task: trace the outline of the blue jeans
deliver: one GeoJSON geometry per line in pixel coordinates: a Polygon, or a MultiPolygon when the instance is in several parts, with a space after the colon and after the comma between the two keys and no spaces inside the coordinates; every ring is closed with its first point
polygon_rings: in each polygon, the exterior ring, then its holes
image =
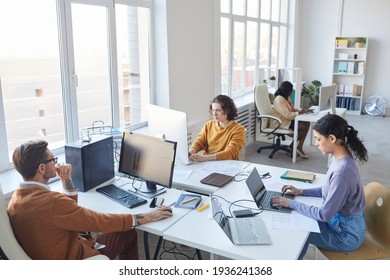
{"type": "Polygon", "coordinates": [[[348,215],[337,214],[328,222],[319,222],[320,233],[310,233],[310,234],[304,246],[298,259],[303,259],[307,251],[309,244],[313,244],[319,248],[337,251],[351,251],[360,247],[363,242],[366,231],[366,226],[364,212],[360,212],[348,215]]]}

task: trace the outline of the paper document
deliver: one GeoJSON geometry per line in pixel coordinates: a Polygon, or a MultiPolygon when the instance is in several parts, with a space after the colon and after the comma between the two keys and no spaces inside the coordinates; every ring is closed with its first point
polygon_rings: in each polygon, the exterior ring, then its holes
{"type": "Polygon", "coordinates": [[[319,226],[317,221],[311,218],[302,215],[298,213],[285,214],[281,213],[275,213],[274,215],[273,213],[272,223],[272,227],[278,229],[279,229],[301,230],[320,233],[320,231],[319,226]]]}
{"type": "Polygon", "coordinates": [[[234,160],[216,160],[214,161],[205,162],[200,164],[199,165],[199,169],[206,170],[212,172],[216,172],[226,174],[232,174],[234,175],[240,172],[244,172],[245,171],[243,166],[238,162],[234,160]]]}
{"type": "Polygon", "coordinates": [[[176,169],[175,167],[173,176],[175,181],[186,180],[188,179],[192,172],[192,170],[184,170],[176,169]]]}

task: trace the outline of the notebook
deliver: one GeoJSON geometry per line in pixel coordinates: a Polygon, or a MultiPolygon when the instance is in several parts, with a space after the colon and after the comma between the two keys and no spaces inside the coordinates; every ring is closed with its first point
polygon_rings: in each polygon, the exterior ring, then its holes
{"type": "Polygon", "coordinates": [[[264,223],[260,217],[240,218],[232,218],[225,215],[217,199],[212,197],[211,199],[212,213],[214,219],[226,234],[233,244],[238,245],[256,245],[271,244],[271,240],[268,233],[264,223]]]}
{"type": "Polygon", "coordinates": [[[228,183],[233,180],[234,176],[227,175],[215,172],[207,176],[200,181],[201,183],[210,185],[218,187],[222,187],[228,183]]]}
{"type": "MultiPolygon", "coordinates": [[[[279,207],[273,207],[270,202],[271,198],[275,196],[283,196],[282,192],[266,190],[263,182],[256,168],[254,168],[251,173],[247,178],[246,183],[253,198],[260,209],[282,212],[283,213],[289,213],[293,210],[289,208],[279,207]]],[[[285,197],[290,199],[294,199],[294,196],[288,195],[284,195],[285,197]]]]}
{"type": "Polygon", "coordinates": [[[287,170],[281,177],[283,179],[294,180],[303,182],[307,182],[311,183],[315,180],[316,176],[314,173],[312,173],[296,171],[287,170]]]}
{"type": "Polygon", "coordinates": [[[181,208],[194,209],[198,206],[202,199],[203,198],[199,195],[195,194],[190,194],[182,193],[175,204],[175,208],[181,208]]]}

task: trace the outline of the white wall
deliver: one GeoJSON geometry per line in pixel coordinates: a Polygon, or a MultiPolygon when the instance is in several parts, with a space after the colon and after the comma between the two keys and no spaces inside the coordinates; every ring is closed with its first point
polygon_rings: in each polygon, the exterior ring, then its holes
{"type": "Polygon", "coordinates": [[[368,51],[364,98],[363,103],[369,96],[378,95],[384,97],[388,105],[390,105],[389,77],[390,73],[390,51],[386,51],[390,49],[390,19],[389,15],[390,7],[390,1],[386,0],[372,0],[368,1],[362,0],[301,0],[300,24],[301,47],[296,50],[301,52],[300,59],[296,63],[303,68],[303,79],[307,81],[311,81],[316,78],[324,83],[331,83],[332,64],[334,41],[335,36],[368,36],[368,51]]]}
{"type": "MultiPolygon", "coordinates": [[[[390,48],[390,18],[387,14],[390,10],[390,0],[295,0],[290,3],[297,2],[297,9],[295,14],[298,18],[296,28],[292,27],[295,31],[293,35],[296,40],[294,46],[290,47],[290,51],[294,51],[291,67],[303,67],[303,80],[309,82],[315,79],[322,81],[324,85],[331,83],[332,78],[334,41],[336,36],[369,36],[369,43],[364,102],[367,97],[375,94],[383,96],[390,105],[389,79],[390,71],[390,52],[386,51],[390,48]]],[[[210,100],[219,93],[216,86],[218,65],[214,62],[219,60],[213,56],[214,24],[219,20],[214,17],[214,9],[220,8],[212,0],[155,0],[165,4],[166,22],[156,22],[156,27],[160,24],[165,24],[162,32],[167,32],[166,46],[161,46],[163,53],[167,59],[164,67],[157,67],[156,77],[162,79],[155,90],[169,92],[169,101],[159,101],[166,103],[161,105],[187,112],[189,119],[203,121],[209,118],[208,107],[210,100]]],[[[218,9],[215,14],[219,16],[218,9]]]]}
{"type": "MultiPolygon", "coordinates": [[[[207,120],[210,116],[208,112],[209,101],[214,97],[213,89],[214,85],[213,40],[213,1],[207,0],[158,0],[165,2],[166,8],[166,16],[167,50],[165,54],[169,58],[166,66],[157,65],[156,77],[161,80],[156,87],[157,93],[165,90],[169,90],[169,104],[162,104],[162,101],[157,100],[159,105],[186,112],[190,120],[207,120]],[[169,86],[165,85],[161,79],[169,79],[169,86]]],[[[160,24],[166,24],[163,22],[156,22],[156,27],[160,24]]],[[[157,63],[165,63],[157,58],[157,63]]],[[[159,27],[164,32],[164,28],[159,27]]],[[[157,44],[156,48],[160,48],[157,44]]]]}

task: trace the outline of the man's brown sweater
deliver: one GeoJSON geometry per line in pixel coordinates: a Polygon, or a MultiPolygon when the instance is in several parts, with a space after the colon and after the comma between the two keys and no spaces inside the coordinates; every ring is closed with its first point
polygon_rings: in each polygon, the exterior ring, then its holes
{"type": "Polygon", "coordinates": [[[92,245],[79,237],[79,232],[115,232],[129,230],[133,227],[133,218],[131,214],[103,214],[79,206],[76,201],[63,194],[49,190],[37,185],[26,188],[20,188],[15,191],[8,206],[8,213],[16,237],[21,246],[32,259],[41,259],[45,260],[54,259],[83,259],[100,253],[90,246],[92,245]]]}

